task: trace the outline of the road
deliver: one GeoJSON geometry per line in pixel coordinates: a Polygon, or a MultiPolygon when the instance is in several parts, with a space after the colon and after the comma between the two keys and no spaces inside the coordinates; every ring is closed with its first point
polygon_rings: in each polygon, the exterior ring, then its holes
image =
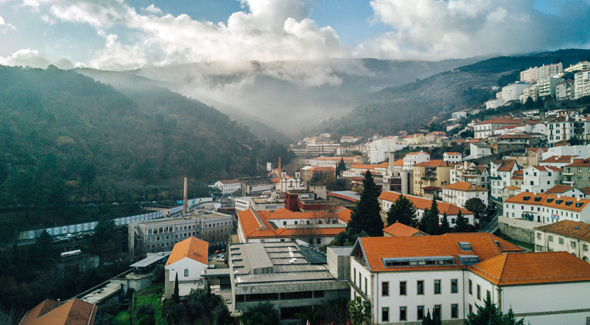
{"type": "Polygon", "coordinates": [[[482,232],[486,232],[493,233],[499,229],[498,218],[498,216],[503,214],[503,211],[501,202],[492,201],[495,205],[496,206],[496,210],[494,215],[492,219],[480,230],[478,231],[482,232]]]}

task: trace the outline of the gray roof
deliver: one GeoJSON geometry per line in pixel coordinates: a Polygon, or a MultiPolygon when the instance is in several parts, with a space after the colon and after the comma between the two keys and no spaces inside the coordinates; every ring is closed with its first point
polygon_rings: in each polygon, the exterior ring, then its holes
{"type": "Polygon", "coordinates": [[[343,256],[347,256],[351,254],[353,247],[351,246],[336,246],[332,247],[328,247],[328,249],[334,252],[334,254],[343,256]]]}
{"type": "Polygon", "coordinates": [[[135,263],[130,265],[130,267],[140,268],[141,267],[146,267],[158,262],[162,260],[163,259],[167,259],[171,252],[169,251],[167,252],[160,252],[156,254],[146,257],[146,258],[135,263]]]}

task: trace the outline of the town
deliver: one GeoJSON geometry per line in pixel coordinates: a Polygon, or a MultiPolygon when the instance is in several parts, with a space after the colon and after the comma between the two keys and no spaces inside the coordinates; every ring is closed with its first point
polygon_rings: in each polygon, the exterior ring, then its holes
{"type": "MultiPolygon", "coordinates": [[[[590,309],[584,297],[590,289],[590,105],[590,62],[584,61],[563,69],[561,62],[530,68],[519,73],[519,80],[502,87],[492,86],[496,97],[481,103],[477,108],[453,112],[449,119],[433,118],[432,123],[392,134],[374,136],[319,134],[303,138],[288,149],[297,157],[284,166],[280,160],[266,163],[267,175],[219,180],[209,186],[210,197],[189,198],[185,177],[183,200],[174,208],[155,207],[153,212],[110,220],[109,229],[123,228],[129,258],[133,263],[123,272],[65,301],[47,299],[24,315],[20,324],[48,324],[47,319],[83,319],[84,324],[192,324],[198,319],[205,324],[419,324],[479,324],[476,319],[485,313],[533,324],[584,324],[590,320],[590,309]]],[[[104,225],[99,221],[23,231],[18,237],[23,246],[48,239],[70,243],[93,237],[104,225]]],[[[103,264],[96,256],[77,248],[61,253],[63,267],[88,271],[103,264]]]]}

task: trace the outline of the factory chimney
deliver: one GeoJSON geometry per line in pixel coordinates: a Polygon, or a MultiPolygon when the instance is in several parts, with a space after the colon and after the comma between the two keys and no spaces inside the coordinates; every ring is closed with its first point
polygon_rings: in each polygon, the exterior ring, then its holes
{"type": "Polygon", "coordinates": [[[187,177],[184,177],[184,187],[183,204],[183,215],[186,215],[187,213],[187,177]]]}

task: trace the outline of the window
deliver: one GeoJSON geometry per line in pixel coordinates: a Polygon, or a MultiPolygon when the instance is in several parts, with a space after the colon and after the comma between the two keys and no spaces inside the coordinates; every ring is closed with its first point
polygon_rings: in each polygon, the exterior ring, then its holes
{"type": "Polygon", "coordinates": [[[458,318],[458,304],[451,304],[451,318],[458,318]]]}
{"type": "Polygon", "coordinates": [[[400,321],[405,321],[407,320],[406,307],[404,306],[400,306],[400,321]]]}
{"type": "Polygon", "coordinates": [[[387,307],[383,307],[382,310],[382,321],[385,322],[389,322],[389,308],[387,307]]]}
{"type": "Polygon", "coordinates": [[[424,317],[424,306],[417,306],[417,320],[422,320],[424,317]]]}
{"type": "Polygon", "coordinates": [[[440,294],[441,292],[441,280],[434,280],[434,294],[440,294]]]}
{"type": "Polygon", "coordinates": [[[576,242],[575,241],[571,241],[571,246],[572,248],[576,248],[576,242]]]}
{"type": "Polygon", "coordinates": [[[424,281],[422,280],[418,280],[417,283],[417,294],[419,295],[423,295],[424,293],[424,281]]]}
{"type": "Polygon", "coordinates": [[[582,245],[583,251],[588,251],[588,245],[587,244],[584,244],[582,245]]]}
{"type": "Polygon", "coordinates": [[[399,294],[405,296],[407,294],[406,287],[406,281],[400,281],[399,294]]]}
{"type": "Polygon", "coordinates": [[[469,294],[473,295],[472,294],[472,280],[469,280],[468,283],[468,288],[469,294]]]}
{"type": "Polygon", "coordinates": [[[473,308],[471,304],[469,304],[468,307],[469,314],[472,314],[473,312],[473,308]]]}
{"type": "Polygon", "coordinates": [[[382,282],[382,296],[389,296],[389,282],[382,282]]]}
{"type": "Polygon", "coordinates": [[[451,279],[451,293],[458,293],[458,279],[451,279]]]}
{"type": "Polygon", "coordinates": [[[438,318],[442,317],[441,316],[441,305],[434,305],[434,310],[433,314],[437,315],[438,318]]]}
{"type": "Polygon", "coordinates": [[[356,270],[357,269],[353,268],[353,274],[354,280],[353,278],[353,282],[356,286],[356,284],[357,280],[356,282],[357,276],[356,270]]]}
{"type": "Polygon", "coordinates": [[[558,240],[559,244],[564,244],[564,239],[563,238],[559,238],[558,240]]]}
{"type": "Polygon", "coordinates": [[[553,236],[551,235],[548,236],[548,241],[551,242],[553,242],[553,236]]]}
{"type": "Polygon", "coordinates": [[[488,290],[486,290],[486,297],[489,301],[491,298],[491,292],[488,290]]]}
{"type": "Polygon", "coordinates": [[[541,233],[537,233],[537,239],[541,239],[541,233]]]}
{"type": "Polygon", "coordinates": [[[477,299],[481,300],[481,288],[479,284],[477,286],[477,299]]]}
{"type": "Polygon", "coordinates": [[[364,293],[367,294],[368,294],[368,280],[365,276],[365,288],[364,293]]]}
{"type": "Polygon", "coordinates": [[[189,270],[188,269],[184,269],[184,277],[188,277],[189,275],[189,270]]]}

